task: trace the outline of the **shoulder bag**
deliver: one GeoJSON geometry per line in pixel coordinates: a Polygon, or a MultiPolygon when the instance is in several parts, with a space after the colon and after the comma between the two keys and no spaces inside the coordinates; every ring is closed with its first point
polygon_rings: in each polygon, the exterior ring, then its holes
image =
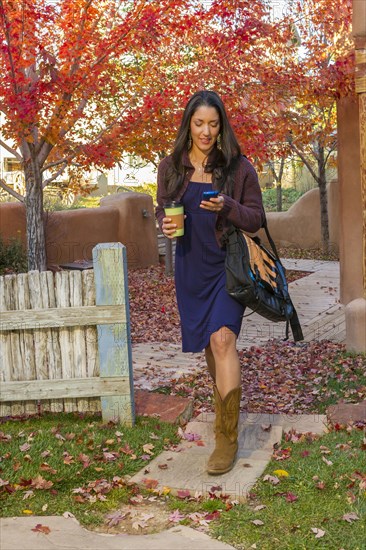
{"type": "Polygon", "coordinates": [[[242,230],[237,228],[232,225],[222,237],[222,242],[226,247],[226,258],[225,262],[226,276],[226,290],[233,298],[256,313],[273,322],[286,322],[286,339],[288,339],[290,324],[292,332],[295,341],[303,340],[303,334],[296,310],[290,297],[284,267],[279,257],[274,243],[270,235],[265,221],[263,226],[273,252],[266,249],[261,243],[259,237],[251,237],[242,230]]]}

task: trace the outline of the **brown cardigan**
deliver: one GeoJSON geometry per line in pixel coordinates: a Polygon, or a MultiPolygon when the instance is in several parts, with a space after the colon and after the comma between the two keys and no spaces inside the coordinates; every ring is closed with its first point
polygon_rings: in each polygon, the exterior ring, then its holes
{"type": "MultiPolygon", "coordinates": [[[[217,216],[216,225],[216,239],[220,245],[220,239],[226,227],[232,224],[250,233],[254,233],[260,229],[264,220],[264,212],[261,192],[256,171],[246,157],[241,156],[239,164],[235,174],[234,188],[233,197],[220,193],[224,198],[224,203],[223,208],[217,216]]],[[[171,155],[163,159],[159,164],[158,171],[157,206],[155,210],[160,229],[162,228],[162,222],[164,216],[165,176],[167,168],[172,161],[171,155]]],[[[184,184],[175,198],[178,202],[185,192],[194,172],[194,168],[189,159],[187,151],[183,158],[183,164],[186,168],[184,184]]]]}

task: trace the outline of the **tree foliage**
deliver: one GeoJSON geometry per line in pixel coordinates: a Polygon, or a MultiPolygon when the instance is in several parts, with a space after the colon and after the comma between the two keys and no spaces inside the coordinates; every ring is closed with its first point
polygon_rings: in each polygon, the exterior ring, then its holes
{"type": "Polygon", "coordinates": [[[334,107],[337,96],[352,91],[352,60],[349,55],[350,0],[342,0],[335,5],[331,0],[307,0],[291,4],[292,8],[281,20],[271,20],[269,3],[262,0],[216,0],[201,3],[196,0],[67,0],[0,0],[0,108],[4,121],[0,135],[0,143],[22,163],[26,181],[26,197],[8,190],[26,205],[29,261],[30,268],[45,268],[42,189],[58,179],[66,169],[71,179],[78,182],[82,172],[93,168],[108,169],[114,166],[126,151],[155,164],[170,151],[184,105],[192,93],[202,88],[215,89],[222,97],[244,152],[260,167],[263,163],[295,152],[304,158],[315,153],[319,144],[327,151],[334,142],[334,107]],[[296,30],[303,41],[300,50],[296,30]]]}

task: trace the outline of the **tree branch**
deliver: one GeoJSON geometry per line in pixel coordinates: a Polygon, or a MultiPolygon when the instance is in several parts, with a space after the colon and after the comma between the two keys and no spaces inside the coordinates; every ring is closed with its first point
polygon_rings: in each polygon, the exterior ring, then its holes
{"type": "Polygon", "coordinates": [[[67,165],[67,161],[64,157],[63,159],[48,164],[44,166],[41,170],[42,173],[50,169],[63,163],[66,163],[67,165]]]}
{"type": "Polygon", "coordinates": [[[3,179],[0,179],[0,187],[11,195],[18,200],[23,203],[24,203],[24,196],[23,196],[18,193],[13,189],[9,186],[7,185],[3,179]]]}
{"type": "Polygon", "coordinates": [[[289,142],[289,145],[292,151],[293,151],[297,154],[308,169],[314,179],[317,183],[319,183],[319,179],[308,160],[305,156],[294,144],[289,142]]]}
{"type": "Polygon", "coordinates": [[[326,165],[328,161],[329,157],[331,154],[336,148],[337,144],[337,140],[334,141],[334,142],[329,148],[327,155],[325,156],[324,165],[326,165]]]}
{"type": "Polygon", "coordinates": [[[63,173],[66,168],[68,164],[66,160],[64,163],[64,166],[59,169],[54,175],[49,178],[48,178],[43,182],[42,187],[44,188],[58,177],[63,173]]]}
{"type": "Polygon", "coordinates": [[[23,162],[23,159],[21,155],[14,149],[7,145],[4,141],[0,139],[0,145],[10,153],[16,157],[20,162],[23,162]]]}

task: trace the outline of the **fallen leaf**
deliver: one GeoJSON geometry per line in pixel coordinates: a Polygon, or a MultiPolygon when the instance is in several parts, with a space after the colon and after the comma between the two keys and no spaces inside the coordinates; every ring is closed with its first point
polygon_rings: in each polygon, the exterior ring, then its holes
{"type": "Polygon", "coordinates": [[[356,513],[352,512],[351,513],[345,514],[343,515],[342,519],[350,523],[352,523],[352,521],[355,521],[360,519],[357,515],[356,513]]]}
{"type": "Polygon", "coordinates": [[[45,471],[46,471],[52,474],[56,474],[57,472],[58,471],[53,468],[47,463],[42,463],[40,466],[40,470],[45,471]]]}
{"type": "Polygon", "coordinates": [[[259,511],[266,508],[266,505],[259,505],[255,507],[254,510],[255,511],[259,511]]]}
{"type": "Polygon", "coordinates": [[[326,532],[318,528],[311,528],[311,531],[315,534],[315,538],[320,538],[324,536],[326,532]]]}
{"type": "Polygon", "coordinates": [[[323,456],[322,459],[328,466],[332,466],[333,464],[333,462],[327,459],[323,456]]]}
{"type": "Polygon", "coordinates": [[[40,532],[47,535],[51,532],[50,528],[41,524],[38,524],[35,526],[36,527],[30,530],[37,532],[40,532]]]}
{"type": "Polygon", "coordinates": [[[262,430],[267,432],[271,430],[272,425],[270,424],[262,424],[261,427],[262,430]]]}
{"type": "Polygon", "coordinates": [[[48,508],[48,504],[44,504],[42,507],[42,511],[45,512],[48,508]]]}
{"type": "Polygon", "coordinates": [[[265,525],[264,524],[264,522],[258,519],[254,520],[253,520],[250,522],[257,526],[265,525]]]}
{"type": "Polygon", "coordinates": [[[51,455],[51,451],[47,450],[46,450],[42,452],[41,455],[42,458],[45,458],[51,455]]]}
{"type": "Polygon", "coordinates": [[[21,452],[25,452],[29,450],[30,450],[31,446],[29,443],[24,443],[23,445],[19,446],[19,448],[21,452]]]}
{"type": "Polygon", "coordinates": [[[276,485],[281,482],[280,481],[279,478],[275,476],[272,476],[268,474],[264,476],[263,481],[269,481],[271,484],[276,485]]]}
{"type": "Polygon", "coordinates": [[[118,510],[111,513],[106,516],[107,522],[106,520],[107,525],[111,526],[115,526],[117,525],[129,515],[129,512],[123,512],[120,510],[118,510]]]}
{"type": "Polygon", "coordinates": [[[281,477],[289,477],[289,473],[288,472],[284,470],[278,469],[273,472],[276,476],[281,477]]]}
{"type": "Polygon", "coordinates": [[[158,485],[158,481],[154,479],[144,478],[142,481],[146,488],[149,489],[155,489],[158,485]]]}
{"type": "Polygon", "coordinates": [[[34,513],[30,510],[28,509],[27,509],[26,509],[22,511],[23,514],[30,515],[34,513]]]}
{"type": "Polygon", "coordinates": [[[190,497],[191,495],[189,490],[181,490],[177,491],[177,497],[181,499],[184,499],[190,497]]]}
{"type": "Polygon", "coordinates": [[[51,481],[45,480],[40,474],[33,479],[32,480],[31,486],[36,489],[48,489],[52,487],[53,486],[53,482],[51,481]]]}
{"type": "Polygon", "coordinates": [[[183,519],[185,518],[185,515],[180,513],[180,511],[179,510],[175,510],[175,511],[171,513],[168,519],[169,521],[174,523],[178,523],[183,519]]]}
{"type": "Polygon", "coordinates": [[[286,501],[290,502],[294,502],[298,500],[298,497],[294,494],[291,492],[289,492],[285,495],[286,501]]]}

